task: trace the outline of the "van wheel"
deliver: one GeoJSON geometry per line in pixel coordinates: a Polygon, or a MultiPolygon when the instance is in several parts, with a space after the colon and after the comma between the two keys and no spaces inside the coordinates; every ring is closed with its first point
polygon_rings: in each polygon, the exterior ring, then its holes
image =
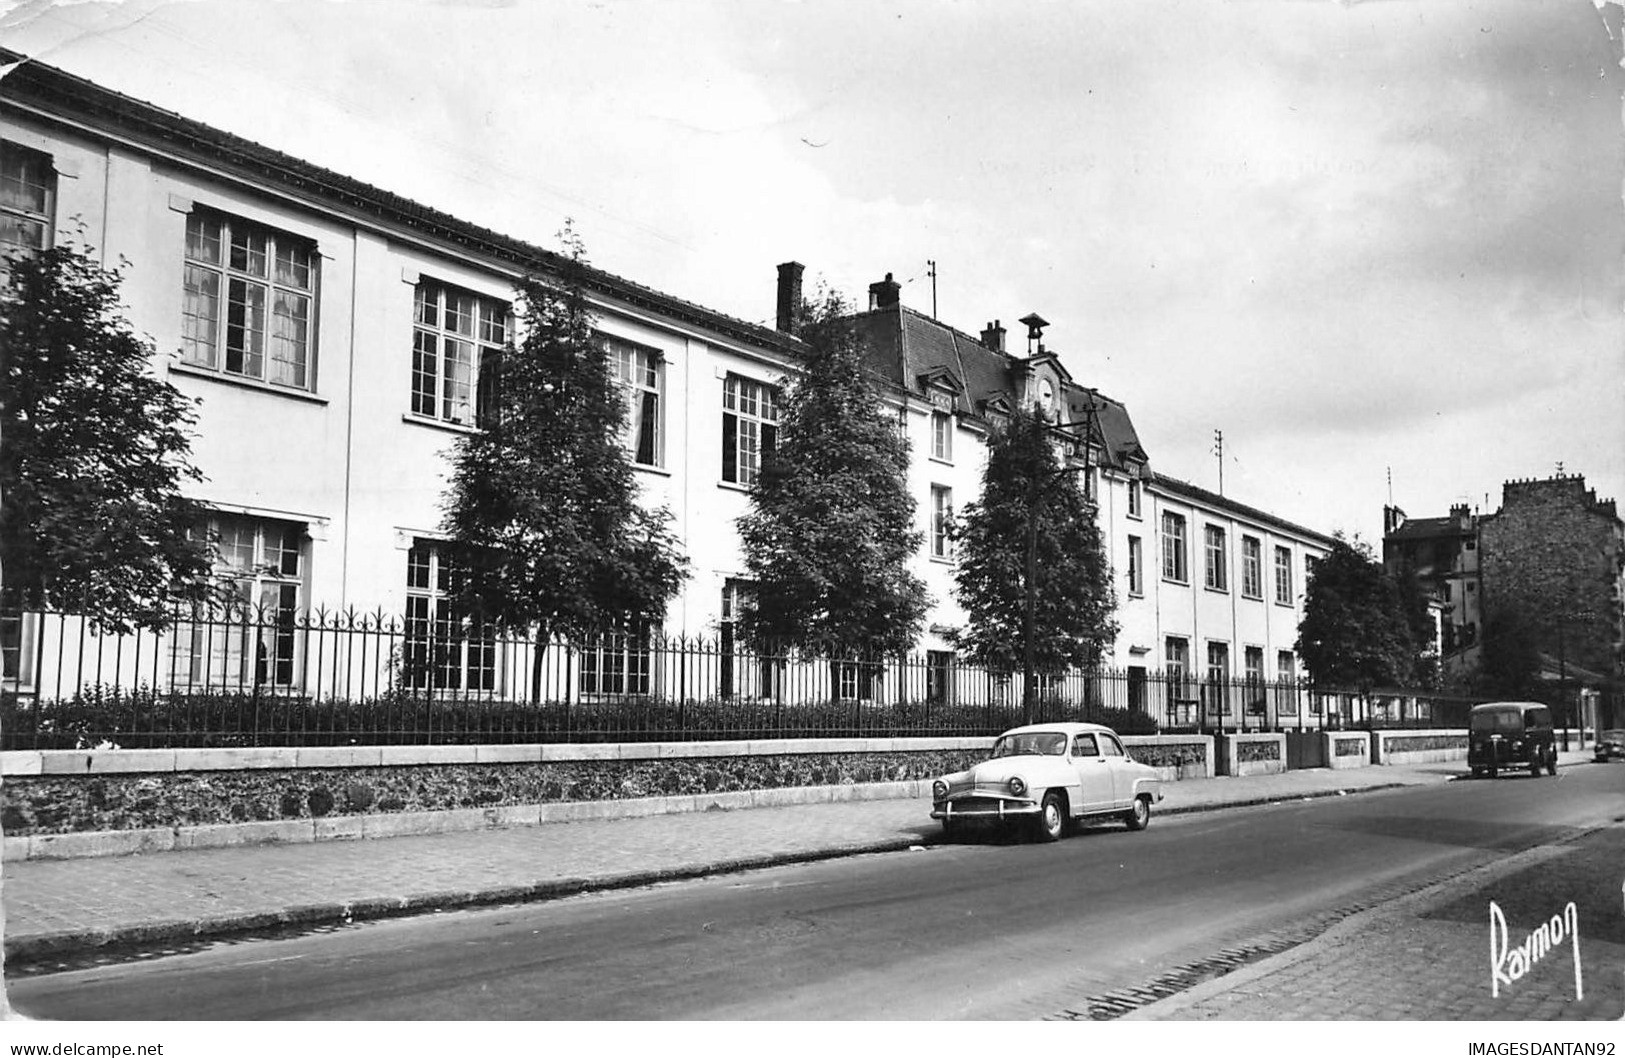
{"type": "Polygon", "coordinates": [[[1548,752],[1546,763],[1547,772],[1549,776],[1556,776],[1557,772],[1557,764],[1555,747],[1548,752]]]}
{"type": "Polygon", "coordinates": [[[1495,779],[1498,775],[1498,769],[1497,765],[1492,763],[1487,769],[1487,774],[1490,779],[1495,779]]]}
{"type": "Polygon", "coordinates": [[[1530,773],[1532,777],[1539,777],[1541,771],[1542,759],[1541,755],[1538,751],[1531,756],[1530,769],[1530,773]]]}

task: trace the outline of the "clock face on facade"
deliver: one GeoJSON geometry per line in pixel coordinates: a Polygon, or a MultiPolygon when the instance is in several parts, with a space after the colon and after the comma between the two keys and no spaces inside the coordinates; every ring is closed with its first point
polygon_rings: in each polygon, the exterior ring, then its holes
{"type": "Polygon", "coordinates": [[[1053,419],[1055,407],[1055,396],[1053,386],[1048,379],[1040,380],[1038,395],[1038,405],[1040,413],[1046,420],[1053,419]]]}

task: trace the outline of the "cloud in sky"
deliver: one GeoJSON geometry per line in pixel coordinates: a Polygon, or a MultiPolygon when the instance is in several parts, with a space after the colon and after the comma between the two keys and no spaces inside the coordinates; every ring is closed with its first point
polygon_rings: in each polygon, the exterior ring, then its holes
{"type": "Polygon", "coordinates": [[[966,330],[1040,310],[1073,375],[1129,403],[1157,469],[1213,487],[1212,429],[1227,434],[1227,493],[1319,528],[1379,533],[1387,467],[1394,466],[1395,499],[1417,514],[1498,491],[1502,479],[1548,473],[1559,459],[1610,495],[1625,492],[1625,366],[1620,45],[1584,0],[1471,4],[956,3],[560,2],[517,4],[161,2],[14,11],[4,35],[13,46],[61,45],[45,59],[137,96],[522,237],[545,241],[572,215],[601,267],[752,320],[770,318],[774,264],[792,257],[855,297],[888,270],[905,282],[905,302],[929,310],[926,258],[938,261],[940,316],[966,330]]]}

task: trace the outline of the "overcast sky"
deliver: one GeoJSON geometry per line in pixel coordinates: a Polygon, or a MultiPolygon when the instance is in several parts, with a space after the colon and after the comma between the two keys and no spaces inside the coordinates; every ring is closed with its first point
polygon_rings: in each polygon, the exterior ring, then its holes
{"type": "Polygon", "coordinates": [[[0,5],[0,42],[99,83],[519,237],[549,244],[569,216],[599,267],[745,319],[772,324],[776,263],[800,259],[810,276],[861,301],[870,282],[895,272],[908,306],[932,311],[926,260],[936,260],[938,316],[972,335],[997,317],[1020,339],[1019,317],[1036,311],[1052,322],[1046,339],[1077,379],[1127,403],[1156,470],[1217,489],[1213,430],[1224,431],[1226,494],[1318,529],[1379,538],[1388,495],[1413,516],[1440,515],[1455,501],[1495,509],[1504,479],[1581,472],[1602,496],[1625,498],[1625,339],[1621,7],[1584,0],[1479,3],[1367,2],[801,2],[151,2],[0,5]]]}

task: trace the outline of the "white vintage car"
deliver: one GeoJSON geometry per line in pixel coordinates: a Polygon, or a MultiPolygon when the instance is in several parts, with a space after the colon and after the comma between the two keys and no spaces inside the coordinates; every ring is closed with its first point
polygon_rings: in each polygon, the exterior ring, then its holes
{"type": "Polygon", "coordinates": [[[1106,726],[1084,723],[1053,723],[1013,728],[997,738],[990,758],[965,771],[943,777],[934,783],[932,817],[941,821],[947,834],[971,822],[1021,823],[1030,826],[1038,840],[1057,841],[1069,823],[1092,819],[1121,818],[1131,830],[1143,830],[1149,823],[1152,804],[1162,800],[1162,782],[1157,770],[1129,759],[1117,734],[1106,726]]]}

